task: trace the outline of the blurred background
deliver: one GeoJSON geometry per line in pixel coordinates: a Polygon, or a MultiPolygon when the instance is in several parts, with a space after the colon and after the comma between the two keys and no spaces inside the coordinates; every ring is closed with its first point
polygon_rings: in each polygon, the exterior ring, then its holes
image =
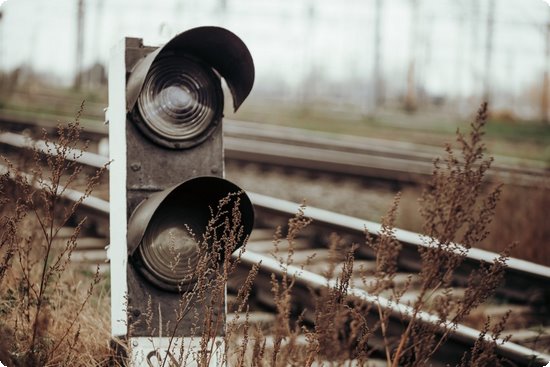
{"type": "MultiPolygon", "coordinates": [[[[70,121],[84,99],[86,107],[81,121],[85,128],[105,132],[104,109],[107,105],[107,73],[111,48],[126,36],[142,38],[145,45],[160,45],[184,30],[201,25],[220,25],[236,33],[248,46],[255,61],[256,79],[251,95],[235,115],[230,109],[232,103],[226,103],[226,118],[287,126],[333,134],[341,134],[442,147],[444,143],[454,141],[456,128],[466,128],[482,101],[489,101],[490,118],[485,139],[490,155],[511,157],[512,163],[547,170],[550,164],[550,6],[542,0],[349,0],[342,2],[330,0],[167,0],[156,2],[141,0],[8,0],[0,7],[0,115],[27,121],[45,120],[70,121]]],[[[310,204],[377,221],[389,207],[398,186],[374,187],[366,180],[340,182],[329,179],[294,176],[290,179],[283,173],[256,167],[233,166],[228,162],[227,176],[247,189],[299,201],[306,197],[310,204]]],[[[550,197],[548,189],[511,189],[506,191],[496,220],[500,225],[491,241],[503,245],[517,239],[536,249],[529,257],[521,248],[515,253],[550,265],[550,255],[546,250],[550,232],[545,219],[550,197]]],[[[420,231],[417,209],[418,187],[405,189],[398,226],[420,231]]]]}

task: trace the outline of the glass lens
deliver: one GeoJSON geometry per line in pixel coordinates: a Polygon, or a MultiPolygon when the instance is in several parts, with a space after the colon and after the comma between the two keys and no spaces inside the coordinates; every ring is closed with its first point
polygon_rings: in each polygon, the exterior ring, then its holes
{"type": "Polygon", "coordinates": [[[162,139],[175,142],[189,140],[203,133],[209,126],[214,118],[220,117],[223,101],[220,97],[220,90],[219,81],[211,70],[204,67],[194,60],[184,57],[171,56],[159,59],[154,62],[148,74],[138,99],[138,108],[148,129],[162,139]]]}
{"type": "Polygon", "coordinates": [[[139,249],[143,264],[155,278],[165,283],[173,285],[183,285],[196,280],[195,268],[198,258],[199,247],[189,230],[178,213],[182,213],[180,208],[179,212],[176,207],[166,207],[161,211],[156,212],[148,226],[139,249]]]}

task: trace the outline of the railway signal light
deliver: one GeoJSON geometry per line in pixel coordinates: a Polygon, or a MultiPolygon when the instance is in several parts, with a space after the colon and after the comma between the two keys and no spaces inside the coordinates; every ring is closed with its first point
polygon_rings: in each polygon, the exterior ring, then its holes
{"type": "MultiPolygon", "coordinates": [[[[178,359],[165,345],[184,344],[188,338],[199,336],[205,315],[190,312],[182,316],[178,313],[184,293],[192,303],[196,301],[189,293],[197,279],[197,266],[200,254],[211,250],[205,232],[220,200],[230,200],[240,213],[242,234],[233,245],[240,246],[252,229],[253,211],[251,202],[238,186],[224,179],[222,132],[221,126],[224,100],[221,78],[225,79],[233,98],[234,110],[238,108],[250,92],[254,79],[254,68],[251,56],[243,41],[227,30],[217,27],[199,27],[181,33],[159,48],[144,46],[141,39],[127,38],[113,50],[109,73],[109,107],[108,112],[111,165],[110,176],[110,230],[111,236],[109,254],[111,260],[112,336],[127,339],[132,351],[131,359],[135,365],[152,366],[166,358],[173,362],[178,359]]],[[[224,306],[213,311],[225,318],[224,306]]],[[[222,247],[220,257],[229,256],[222,247]]],[[[224,333],[220,327],[216,334],[224,333]]]]}

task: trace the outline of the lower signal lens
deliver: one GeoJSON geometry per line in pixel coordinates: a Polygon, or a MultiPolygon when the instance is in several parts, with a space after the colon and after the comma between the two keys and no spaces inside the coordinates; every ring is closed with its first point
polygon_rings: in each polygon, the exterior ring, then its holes
{"type": "Polygon", "coordinates": [[[181,220],[181,211],[177,211],[175,207],[165,207],[163,211],[155,213],[148,226],[138,250],[145,270],[151,276],[153,281],[159,285],[175,290],[182,286],[195,281],[197,277],[195,270],[199,255],[199,245],[190,231],[181,220]]]}

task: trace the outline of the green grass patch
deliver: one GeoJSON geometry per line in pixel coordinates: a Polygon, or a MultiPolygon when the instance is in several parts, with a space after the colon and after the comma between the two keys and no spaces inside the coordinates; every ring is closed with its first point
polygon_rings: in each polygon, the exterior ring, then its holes
{"type": "Polygon", "coordinates": [[[540,144],[546,146],[550,145],[550,125],[544,125],[539,122],[514,122],[494,120],[490,120],[486,126],[486,137],[494,139],[502,139],[515,142],[519,140],[522,141],[530,141],[536,144],[540,144]]]}
{"type": "MultiPolygon", "coordinates": [[[[358,109],[347,106],[334,107],[316,106],[307,108],[296,105],[272,104],[268,105],[256,101],[245,106],[236,114],[226,113],[229,118],[268,123],[277,125],[331,133],[402,141],[426,145],[442,146],[443,142],[454,142],[456,130],[468,131],[471,120],[461,119],[454,114],[441,110],[429,110],[408,113],[396,107],[382,109],[371,115],[362,114],[358,109]]],[[[509,156],[522,159],[535,160],[550,163],[550,127],[537,121],[513,121],[493,119],[486,126],[486,142],[489,149],[489,154],[509,156]]],[[[472,106],[472,117],[478,107],[472,106]]]]}

